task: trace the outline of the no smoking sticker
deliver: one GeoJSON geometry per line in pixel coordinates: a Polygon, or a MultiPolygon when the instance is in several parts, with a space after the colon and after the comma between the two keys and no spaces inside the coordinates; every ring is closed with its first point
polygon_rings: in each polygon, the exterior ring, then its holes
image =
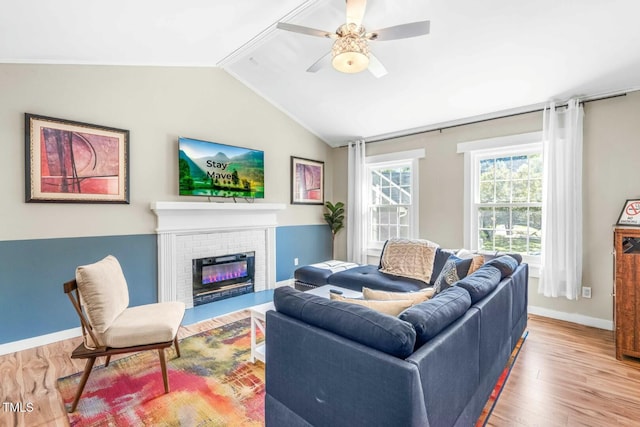
{"type": "Polygon", "coordinates": [[[640,200],[627,200],[618,220],[617,225],[640,225],[640,200]]]}

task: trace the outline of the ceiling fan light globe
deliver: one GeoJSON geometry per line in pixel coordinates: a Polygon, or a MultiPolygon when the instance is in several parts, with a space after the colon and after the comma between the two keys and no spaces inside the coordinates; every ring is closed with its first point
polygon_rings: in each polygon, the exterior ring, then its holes
{"type": "Polygon", "coordinates": [[[363,53],[357,52],[345,52],[334,56],[332,60],[332,65],[337,70],[346,73],[357,73],[366,70],[369,64],[369,57],[363,53]]]}
{"type": "Polygon", "coordinates": [[[332,65],[337,70],[346,73],[356,73],[367,69],[369,62],[369,52],[368,45],[366,40],[356,35],[348,34],[339,38],[334,44],[332,48],[332,65]]]}

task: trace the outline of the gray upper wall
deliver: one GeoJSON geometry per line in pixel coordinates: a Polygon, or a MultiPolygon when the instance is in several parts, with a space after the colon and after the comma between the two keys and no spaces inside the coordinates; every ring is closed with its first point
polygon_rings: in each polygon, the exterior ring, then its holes
{"type": "MultiPolygon", "coordinates": [[[[0,64],[0,141],[3,150],[0,159],[0,180],[2,184],[2,208],[0,212],[0,240],[10,240],[139,234],[154,233],[156,219],[149,207],[152,201],[203,200],[178,196],[177,171],[177,137],[182,136],[265,150],[265,202],[288,204],[290,199],[290,155],[326,161],[331,149],[323,142],[222,70],[207,68],[109,66],[31,65],[0,64]],[[24,112],[130,130],[130,205],[25,203],[25,167],[24,112]]],[[[321,206],[289,206],[278,217],[279,225],[323,224],[321,206]]],[[[331,196],[331,164],[326,164],[327,197],[331,196]]]]}
{"type": "MultiPolygon", "coordinates": [[[[631,92],[627,96],[585,103],[583,169],[583,202],[584,226],[583,285],[592,287],[592,299],[569,301],[563,298],[547,298],[537,293],[537,279],[530,280],[529,304],[553,316],[589,324],[591,319],[602,320],[606,323],[613,320],[612,294],[613,290],[613,227],[626,199],[640,197],[640,181],[637,175],[637,163],[640,158],[640,92],[631,92]]],[[[396,139],[366,145],[368,156],[425,147],[426,157],[419,162],[420,237],[437,242],[442,246],[454,248],[463,246],[463,221],[464,155],[456,153],[457,143],[516,134],[539,131],[542,127],[542,113],[532,113],[396,139]]],[[[346,182],[347,149],[341,148],[333,151],[334,182],[346,182]]],[[[338,236],[338,258],[346,253],[346,232],[338,236]]],[[[334,186],[334,200],[346,200],[346,187],[334,186]]]]}

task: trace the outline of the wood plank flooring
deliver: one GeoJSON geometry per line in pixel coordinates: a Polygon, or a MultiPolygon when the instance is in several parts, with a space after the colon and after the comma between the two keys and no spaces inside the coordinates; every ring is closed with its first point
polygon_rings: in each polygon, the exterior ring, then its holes
{"type": "MultiPolygon", "coordinates": [[[[616,361],[613,332],[531,315],[528,327],[529,333],[507,383],[487,425],[495,426],[640,426],[640,362],[634,360],[616,361]]],[[[31,402],[35,409],[31,412],[11,412],[0,406],[0,426],[68,426],[67,418],[55,384],[57,379],[83,370],[83,361],[72,361],[68,356],[79,342],[76,338],[0,357],[0,375],[1,381],[0,402],[23,403],[31,402]]],[[[184,337],[246,316],[246,311],[182,328],[179,337],[184,337]]]]}
{"type": "Polygon", "coordinates": [[[631,359],[623,361],[616,360],[613,332],[537,316],[530,315],[528,326],[529,333],[507,383],[488,422],[489,426],[636,426],[640,425],[640,362],[631,359]]]}

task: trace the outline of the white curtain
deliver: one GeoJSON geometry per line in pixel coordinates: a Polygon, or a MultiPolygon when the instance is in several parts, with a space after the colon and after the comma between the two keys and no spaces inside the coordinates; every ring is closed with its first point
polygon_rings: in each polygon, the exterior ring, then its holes
{"type": "Polygon", "coordinates": [[[543,130],[543,197],[542,220],[542,253],[541,268],[538,292],[549,297],[558,297],[563,296],[569,299],[577,299],[582,279],[582,183],[583,109],[578,100],[573,99],[568,102],[566,109],[558,112],[555,103],[544,109],[543,130]]]}
{"type": "Polygon", "coordinates": [[[348,152],[348,188],[347,211],[347,261],[365,265],[367,261],[365,244],[367,233],[366,227],[367,223],[366,217],[367,213],[366,208],[366,184],[365,151],[365,140],[360,140],[349,143],[348,152]]]}

